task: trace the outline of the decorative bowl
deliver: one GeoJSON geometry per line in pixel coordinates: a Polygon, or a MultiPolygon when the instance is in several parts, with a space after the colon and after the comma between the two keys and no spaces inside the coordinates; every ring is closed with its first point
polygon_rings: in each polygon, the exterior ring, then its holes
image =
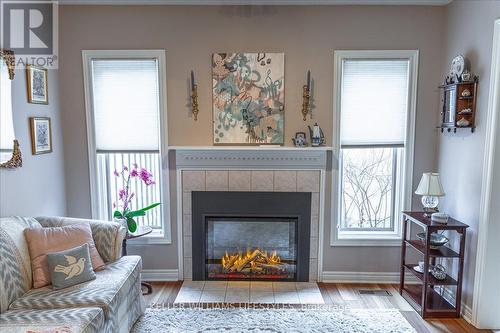
{"type": "MultiPolygon", "coordinates": [[[[431,234],[430,247],[432,249],[437,249],[442,246],[449,242],[449,239],[443,235],[437,233],[433,233],[431,234]]],[[[426,242],[426,234],[425,232],[421,232],[416,235],[422,242],[426,242]]]]}
{"type": "Polygon", "coordinates": [[[436,279],[441,280],[445,280],[447,275],[446,272],[445,268],[440,264],[438,264],[432,268],[431,273],[436,279]]]}

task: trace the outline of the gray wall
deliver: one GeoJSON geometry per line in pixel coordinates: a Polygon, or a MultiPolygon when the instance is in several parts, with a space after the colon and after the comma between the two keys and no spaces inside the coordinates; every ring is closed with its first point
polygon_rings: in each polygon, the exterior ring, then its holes
{"type": "Polygon", "coordinates": [[[49,71],[49,105],[39,105],[27,103],[26,70],[16,69],[15,78],[12,82],[13,116],[15,134],[20,144],[24,167],[12,170],[0,169],[0,216],[18,215],[25,216],[52,215],[66,215],[66,198],[65,193],[63,149],[59,102],[59,85],[57,71],[53,70],[49,71]],[[33,116],[47,116],[51,118],[53,134],[53,153],[35,156],[31,154],[31,143],[28,118],[33,116]]]}
{"type": "MultiPolygon", "coordinates": [[[[419,49],[420,53],[414,177],[416,184],[422,172],[432,169],[434,165],[436,137],[435,125],[439,98],[438,86],[441,80],[444,6],[336,6],[258,7],[106,6],[60,6],[60,54],[62,115],[66,162],[66,184],[69,216],[87,217],[91,215],[81,51],[85,49],[137,49],[160,48],[167,51],[168,125],[169,145],[211,145],[211,94],[210,55],[218,51],[272,51],[285,53],[286,90],[285,95],[286,115],[285,134],[288,139],[297,131],[305,129],[300,115],[301,91],[307,69],[311,70],[314,81],[314,118],[323,128],[329,144],[332,136],[333,51],[337,49],[419,49]],[[195,69],[199,86],[200,116],[196,123],[189,117],[187,80],[191,69],[195,69]]],[[[399,251],[398,247],[329,247],[330,209],[327,204],[324,256],[324,270],[394,272],[398,271],[399,251]]],[[[175,219],[173,219],[173,245],[158,245],[151,248],[137,247],[136,251],[144,256],[144,268],[177,269],[175,219]]]]}
{"type": "Polygon", "coordinates": [[[442,211],[447,213],[470,226],[467,233],[464,285],[464,295],[467,305],[471,306],[473,288],[477,241],[477,232],[481,192],[486,120],[484,118],[487,113],[490,82],[491,58],[492,53],[494,20],[500,17],[500,1],[455,1],[447,7],[445,15],[445,47],[441,73],[443,78],[448,71],[452,58],[458,54],[464,54],[471,62],[472,72],[479,75],[477,102],[476,130],[474,134],[464,130],[453,133],[440,135],[438,141],[437,166],[441,176],[444,189],[447,194],[441,201],[440,207],[442,211]]]}

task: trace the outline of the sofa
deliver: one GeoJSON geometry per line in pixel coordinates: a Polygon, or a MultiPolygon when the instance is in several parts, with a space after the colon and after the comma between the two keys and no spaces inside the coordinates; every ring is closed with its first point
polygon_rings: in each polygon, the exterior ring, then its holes
{"type": "Polygon", "coordinates": [[[127,231],[119,224],[114,222],[57,217],[40,217],[34,218],[8,217],[0,219],[0,332],[60,333],[95,332],[128,332],[138,318],[144,313],[145,305],[140,286],[142,262],[139,256],[121,256],[121,245],[127,231]],[[78,223],[89,223],[97,250],[106,264],[105,268],[96,272],[96,279],[64,289],[54,290],[49,286],[36,289],[32,289],[32,275],[30,258],[27,244],[24,235],[24,229],[32,227],[59,227],[78,223]]]}

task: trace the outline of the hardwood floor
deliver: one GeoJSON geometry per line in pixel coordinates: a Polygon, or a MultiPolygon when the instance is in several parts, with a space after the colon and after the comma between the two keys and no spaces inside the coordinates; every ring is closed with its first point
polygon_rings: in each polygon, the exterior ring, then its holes
{"type": "Polygon", "coordinates": [[[365,309],[399,309],[411,325],[420,333],[490,333],[490,330],[479,330],[475,328],[463,319],[435,319],[423,320],[403,298],[399,295],[398,286],[389,284],[333,284],[319,283],[320,289],[326,304],[340,304],[348,306],[352,309],[358,308],[365,309]],[[384,289],[390,292],[391,296],[384,296],[362,295],[359,292],[360,289],[384,289]]]}
{"type": "MultiPolygon", "coordinates": [[[[330,304],[348,307],[352,309],[398,309],[415,329],[419,333],[490,333],[490,330],[479,330],[473,327],[463,319],[439,319],[423,320],[401,296],[400,296],[396,285],[386,284],[345,284],[319,283],[320,290],[326,304],[330,304]],[[377,290],[382,289],[386,290],[392,295],[388,296],[380,296],[360,294],[359,289],[377,290]]],[[[153,288],[153,294],[145,296],[147,305],[150,306],[169,304],[173,303],[183,282],[152,282],[153,288]]]]}

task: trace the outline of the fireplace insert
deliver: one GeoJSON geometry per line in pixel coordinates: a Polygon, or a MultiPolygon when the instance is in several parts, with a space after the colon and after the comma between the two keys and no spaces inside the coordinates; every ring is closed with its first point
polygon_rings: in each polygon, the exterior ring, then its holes
{"type": "Polygon", "coordinates": [[[193,280],[256,280],[309,281],[310,225],[311,194],[303,192],[196,192],[192,193],[192,244],[193,280]]]}
{"type": "Polygon", "coordinates": [[[205,259],[207,279],[280,280],[290,280],[295,281],[296,277],[297,249],[297,218],[274,218],[270,217],[250,218],[210,217],[206,219],[206,254],[205,259]]]}

